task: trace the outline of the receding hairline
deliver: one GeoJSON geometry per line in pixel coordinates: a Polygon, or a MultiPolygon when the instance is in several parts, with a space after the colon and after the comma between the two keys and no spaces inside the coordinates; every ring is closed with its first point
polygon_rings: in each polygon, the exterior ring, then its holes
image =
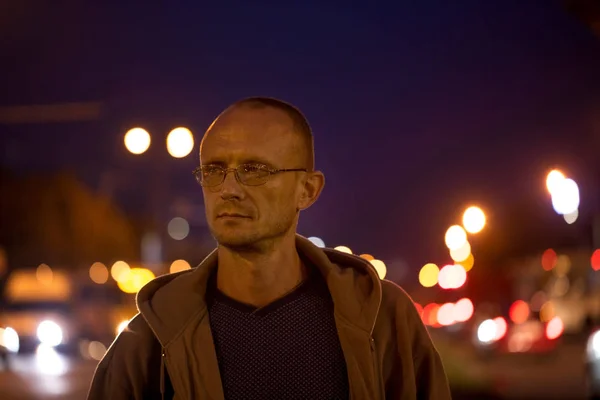
{"type": "Polygon", "coordinates": [[[222,112],[218,116],[208,129],[207,133],[221,116],[236,109],[243,108],[257,109],[272,108],[284,112],[291,120],[293,124],[293,132],[299,135],[303,146],[306,151],[306,167],[311,171],[315,169],[314,150],[314,140],[312,130],[305,115],[295,106],[285,101],[270,97],[249,97],[237,101],[230,105],[222,112]]]}

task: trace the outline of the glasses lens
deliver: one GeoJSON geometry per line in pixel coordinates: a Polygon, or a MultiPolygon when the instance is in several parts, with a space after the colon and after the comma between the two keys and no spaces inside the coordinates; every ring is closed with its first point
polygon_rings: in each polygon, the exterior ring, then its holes
{"type": "Polygon", "coordinates": [[[269,170],[266,166],[258,165],[246,164],[248,165],[240,165],[237,170],[238,177],[243,184],[248,185],[260,185],[266,183],[269,178],[270,174],[269,170]]]}
{"type": "Polygon", "coordinates": [[[225,171],[219,167],[208,166],[210,167],[203,167],[197,172],[196,177],[199,183],[203,186],[207,187],[216,186],[220,184],[223,180],[224,175],[225,171]]]}

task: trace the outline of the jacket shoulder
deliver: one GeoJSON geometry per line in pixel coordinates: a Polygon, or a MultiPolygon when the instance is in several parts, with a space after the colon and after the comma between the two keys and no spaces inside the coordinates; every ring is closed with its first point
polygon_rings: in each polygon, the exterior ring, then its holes
{"type": "Polygon", "coordinates": [[[96,369],[87,400],[106,399],[151,399],[155,397],[160,398],[160,375],[162,351],[162,347],[141,314],[137,314],[129,323],[127,327],[117,336],[96,369]]]}

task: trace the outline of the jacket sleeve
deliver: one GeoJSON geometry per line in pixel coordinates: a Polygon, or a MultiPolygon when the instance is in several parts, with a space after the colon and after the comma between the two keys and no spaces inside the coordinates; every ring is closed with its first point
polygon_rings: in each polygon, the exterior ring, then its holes
{"type": "Polygon", "coordinates": [[[130,321],[127,328],[118,335],[97,367],[88,394],[87,400],[127,400],[160,399],[161,395],[160,389],[161,347],[143,318],[139,314],[130,321]]]}
{"type": "Polygon", "coordinates": [[[382,334],[388,337],[389,344],[382,356],[384,360],[383,367],[386,390],[386,398],[395,399],[441,400],[451,400],[451,394],[446,374],[439,354],[432,341],[430,336],[417,311],[412,300],[406,292],[394,283],[387,281],[382,281],[383,296],[380,312],[380,325],[382,334]]]}

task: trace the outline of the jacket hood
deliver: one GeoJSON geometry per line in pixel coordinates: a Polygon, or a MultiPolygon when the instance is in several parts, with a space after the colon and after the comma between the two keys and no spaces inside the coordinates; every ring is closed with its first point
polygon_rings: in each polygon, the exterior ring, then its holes
{"type": "MultiPolygon", "coordinates": [[[[296,235],[297,252],[318,269],[326,281],[334,303],[335,314],[346,322],[371,334],[373,330],[381,302],[382,294],[381,283],[377,273],[371,263],[357,256],[344,253],[331,249],[318,247],[304,237],[296,235]]],[[[139,312],[147,322],[159,342],[164,348],[181,333],[190,322],[205,315],[207,311],[205,296],[209,276],[219,262],[216,248],[195,268],[177,273],[164,275],[151,281],[139,291],[136,299],[139,312]]]]}

